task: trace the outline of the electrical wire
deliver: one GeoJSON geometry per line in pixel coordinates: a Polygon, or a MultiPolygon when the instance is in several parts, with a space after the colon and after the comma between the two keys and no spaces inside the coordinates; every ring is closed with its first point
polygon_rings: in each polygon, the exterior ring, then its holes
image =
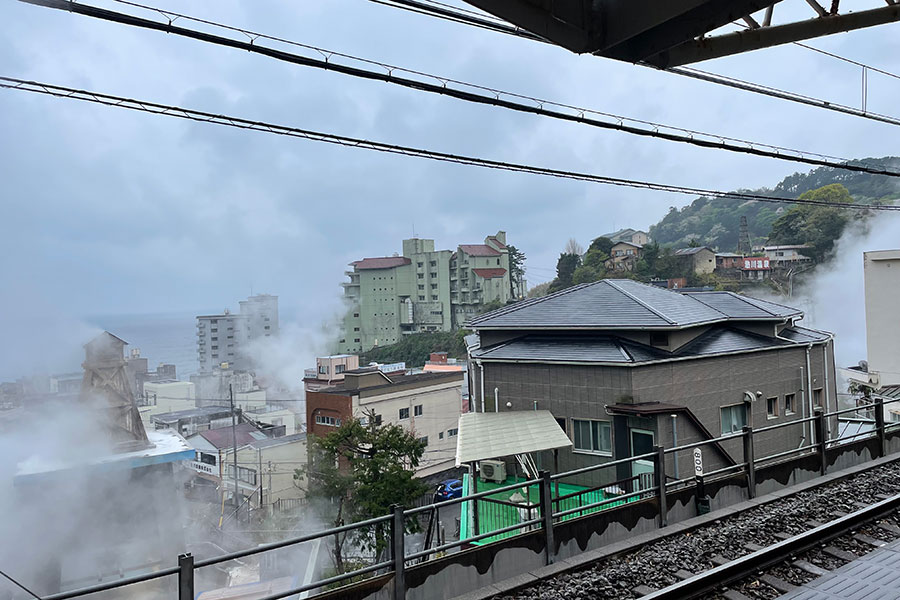
{"type": "Polygon", "coordinates": [[[767,144],[636,119],[474,84],[287,40],[177,13],[165,11],[126,0],[111,0],[118,3],[160,13],[168,20],[168,24],[66,0],[21,0],[36,5],[73,12],[95,18],[182,36],[197,40],[256,53],[294,64],[326,70],[364,79],[381,81],[420,91],[446,96],[478,104],[484,104],[630,134],[684,143],[700,147],[753,155],[787,161],[887,176],[900,177],[900,172],[865,165],[863,161],[853,161],[840,157],[767,144]],[[197,22],[244,35],[249,41],[236,40],[174,25],[174,19],[197,22]],[[261,46],[259,40],[276,41],[318,53],[322,58],[312,58],[261,46]],[[367,65],[377,66],[385,72],[377,72],[335,62],[335,57],[367,65]],[[393,73],[403,73],[408,76],[400,77],[393,73]]]}
{"type": "Polygon", "coordinates": [[[0,575],[1,575],[18,587],[29,594],[37,600],[41,600],[40,596],[39,596],[4,572],[0,569],[0,575]]]}
{"type": "Polygon", "coordinates": [[[305,139],[348,147],[366,149],[380,152],[490,169],[531,174],[592,183],[724,199],[750,200],[781,204],[819,205],[848,210],[900,211],[900,205],[862,204],[835,204],[820,200],[780,197],[748,192],[731,192],[614,177],[443,152],[269,123],[129,98],[45,83],[0,76],[0,87],[8,89],[82,101],[182,119],[305,139]]]}
{"type": "MultiPolygon", "coordinates": [[[[867,111],[829,101],[702,70],[688,67],[674,67],[663,69],[644,63],[635,63],[637,65],[746,91],[862,118],[894,125],[900,125],[900,118],[867,111]]],[[[463,24],[539,42],[556,45],[546,39],[506,23],[474,18],[462,13],[455,13],[447,9],[440,11],[430,7],[424,2],[413,0],[368,0],[375,3],[410,11],[463,24]]]]}

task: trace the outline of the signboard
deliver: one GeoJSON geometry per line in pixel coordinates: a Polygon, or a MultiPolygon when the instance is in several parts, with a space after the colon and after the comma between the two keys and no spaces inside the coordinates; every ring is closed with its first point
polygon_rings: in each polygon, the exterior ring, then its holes
{"type": "Polygon", "coordinates": [[[743,259],[743,270],[766,270],[770,268],[770,262],[768,257],[748,257],[743,259]]]}
{"type": "Polygon", "coordinates": [[[703,472],[702,453],[701,448],[693,448],[693,457],[694,471],[696,476],[702,476],[703,472]]]}

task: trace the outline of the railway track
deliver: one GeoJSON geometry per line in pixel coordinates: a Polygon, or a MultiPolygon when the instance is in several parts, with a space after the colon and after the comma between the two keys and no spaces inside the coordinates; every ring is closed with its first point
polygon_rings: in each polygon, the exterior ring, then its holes
{"type": "Polygon", "coordinates": [[[639,549],[607,557],[588,568],[555,576],[495,598],[499,600],[583,600],[643,597],[648,600],[694,599],[723,599],[734,600],[775,598],[900,537],[900,463],[893,462],[770,502],[686,532],[664,537],[639,549]]]}

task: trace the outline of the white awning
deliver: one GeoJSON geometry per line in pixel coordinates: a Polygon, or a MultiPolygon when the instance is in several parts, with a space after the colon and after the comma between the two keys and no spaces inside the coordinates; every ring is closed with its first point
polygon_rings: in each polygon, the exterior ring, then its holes
{"type": "Polygon", "coordinates": [[[528,411],[486,412],[465,413],[460,416],[456,458],[456,467],[469,462],[567,447],[573,444],[548,410],[528,411]]]}

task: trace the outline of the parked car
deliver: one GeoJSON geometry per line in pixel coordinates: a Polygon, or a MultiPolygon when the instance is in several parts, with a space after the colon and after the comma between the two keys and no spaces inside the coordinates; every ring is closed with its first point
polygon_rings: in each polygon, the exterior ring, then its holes
{"type": "Polygon", "coordinates": [[[435,501],[442,501],[461,497],[463,485],[461,480],[457,479],[449,479],[440,483],[438,486],[434,496],[435,501]]]}

